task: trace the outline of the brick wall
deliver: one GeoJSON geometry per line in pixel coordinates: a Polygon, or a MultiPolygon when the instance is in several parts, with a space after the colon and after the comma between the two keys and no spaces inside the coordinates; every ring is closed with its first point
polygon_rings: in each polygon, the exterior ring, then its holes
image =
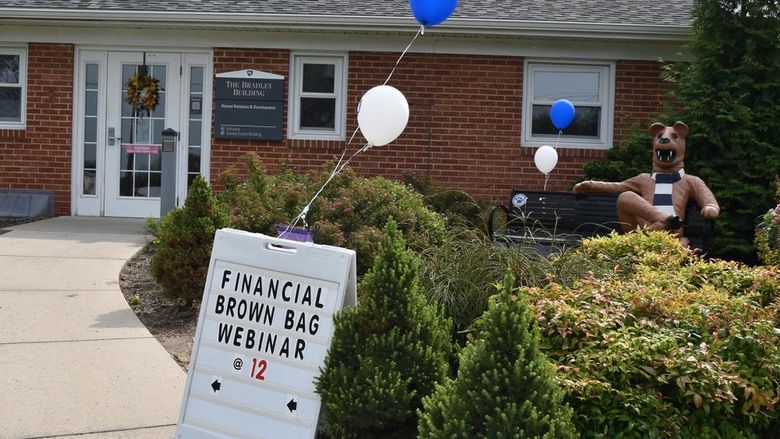
{"type": "Polygon", "coordinates": [[[643,129],[656,121],[652,118],[662,110],[662,98],[671,89],[671,84],[664,81],[661,76],[662,70],[662,63],[650,61],[618,61],[616,70],[615,111],[615,124],[614,143],[618,145],[625,140],[632,127],[638,125],[643,129]]]}
{"type": "MultiPolygon", "coordinates": [[[[411,115],[406,129],[395,143],[360,154],[352,163],[359,174],[368,176],[379,175],[397,179],[408,173],[428,175],[446,186],[459,188],[488,201],[504,200],[513,186],[540,190],[544,180],[533,164],[534,148],[520,147],[523,59],[519,57],[407,54],[389,83],[402,91],[409,102],[411,115]]],[[[317,168],[340,155],[345,142],[287,140],[279,141],[243,141],[214,139],[212,146],[212,177],[240,163],[243,156],[249,151],[258,153],[272,173],[282,159],[298,170],[317,168]]],[[[660,78],[660,64],[654,62],[619,61],[616,71],[615,145],[623,140],[632,124],[645,121],[659,109],[660,98],[667,88],[660,78]]],[[[347,131],[350,135],[356,127],[356,106],[363,92],[383,82],[395,64],[398,54],[362,52],[351,52],[349,56],[347,131]]],[[[289,88],[289,52],[285,50],[249,50],[215,49],[215,73],[247,68],[253,68],[284,75],[289,88]]],[[[582,168],[587,161],[606,157],[604,151],[559,148],[559,162],[548,183],[548,190],[564,190],[583,175],[582,168]]],[[[349,152],[358,148],[362,141],[359,134],[349,152]]]]}
{"type": "MultiPolygon", "coordinates": [[[[459,188],[486,200],[504,200],[512,187],[541,188],[543,179],[533,164],[533,148],[519,147],[523,74],[521,57],[407,54],[389,83],[404,92],[410,105],[411,116],[405,133],[391,145],[374,149],[357,157],[352,163],[360,174],[401,178],[405,173],[425,174],[448,186],[459,188]]],[[[70,213],[73,46],[57,44],[30,44],[28,48],[27,125],[25,130],[0,130],[0,187],[55,190],[57,214],[70,213]]],[[[344,142],[286,140],[277,142],[212,139],[212,177],[232,166],[239,165],[247,152],[258,152],[272,172],[283,159],[299,170],[318,168],[341,153],[344,142]]],[[[659,110],[661,97],[669,87],[660,79],[660,63],[643,61],[618,61],[616,74],[615,143],[623,142],[632,123],[649,124],[649,117],[659,110]]],[[[371,87],[382,83],[393,67],[398,54],[354,52],[349,55],[347,130],[350,134],[356,127],[356,105],[361,95],[371,87]]],[[[248,68],[260,69],[285,76],[289,87],[289,50],[253,50],[218,48],[214,50],[215,73],[248,68]]],[[[603,151],[562,149],[558,166],[551,175],[547,189],[565,189],[582,175],[582,166],[588,160],[605,157],[603,151]]]]}
{"type": "Polygon", "coordinates": [[[0,130],[0,188],[43,189],[55,190],[55,205],[57,214],[70,214],[72,131],[72,96],[74,49],[72,45],[31,43],[28,47],[27,86],[27,105],[26,128],[22,130],[0,130]]]}

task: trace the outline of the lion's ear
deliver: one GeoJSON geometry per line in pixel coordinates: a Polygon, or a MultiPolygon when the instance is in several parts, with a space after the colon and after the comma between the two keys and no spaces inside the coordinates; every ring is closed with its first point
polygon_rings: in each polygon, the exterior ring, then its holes
{"type": "Polygon", "coordinates": [[[688,126],[684,123],[680,121],[677,121],[673,126],[679,137],[686,138],[689,131],[689,130],[688,126]]]}
{"type": "Polygon", "coordinates": [[[660,123],[653,123],[648,129],[648,131],[652,137],[655,137],[659,132],[663,131],[666,127],[664,124],[660,123]]]}

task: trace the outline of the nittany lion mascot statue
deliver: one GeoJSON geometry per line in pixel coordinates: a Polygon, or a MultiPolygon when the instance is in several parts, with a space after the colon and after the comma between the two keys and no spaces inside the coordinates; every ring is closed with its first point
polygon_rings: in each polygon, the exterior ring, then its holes
{"type": "Polygon", "coordinates": [[[682,226],[689,200],[693,199],[701,209],[701,215],[706,219],[714,219],[720,214],[720,208],[712,192],[700,178],[684,173],[685,140],[688,133],[688,126],[679,121],[670,127],[660,123],[655,123],[648,128],[652,136],[653,156],[653,172],[640,174],[622,182],[583,181],[574,186],[573,193],[578,194],[588,192],[598,192],[619,193],[617,204],[618,217],[625,232],[644,225],[652,230],[668,230],[676,233],[684,245],[688,245],[688,240],[682,236],[682,226]]]}

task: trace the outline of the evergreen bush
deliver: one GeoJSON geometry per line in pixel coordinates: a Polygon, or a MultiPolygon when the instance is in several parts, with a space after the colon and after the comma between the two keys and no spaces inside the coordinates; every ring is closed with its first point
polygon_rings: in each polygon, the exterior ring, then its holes
{"type": "Polygon", "coordinates": [[[172,210],[158,222],[156,228],[158,247],[151,261],[151,273],[163,289],[165,295],[173,299],[179,299],[188,304],[201,299],[208,269],[215,231],[227,226],[227,217],[216,205],[215,198],[208,184],[202,177],[198,176],[193,182],[183,207],[172,210]]]}
{"type": "Polygon", "coordinates": [[[416,434],[417,411],[421,406],[421,399],[432,392],[435,384],[445,377],[448,367],[448,357],[451,351],[450,336],[450,322],[433,307],[427,305],[418,285],[419,262],[414,254],[405,249],[405,241],[395,222],[390,220],[372,267],[360,283],[360,299],[357,307],[346,310],[335,317],[335,329],[325,367],[316,383],[325,410],[324,427],[327,433],[335,438],[411,438],[416,434]]]}
{"type": "Polygon", "coordinates": [[[477,338],[462,351],[457,378],[447,380],[436,388],[435,392],[423,400],[424,409],[420,417],[418,438],[432,438],[548,438],[553,439],[578,437],[571,420],[572,410],[563,403],[564,393],[556,381],[553,367],[539,349],[539,331],[525,298],[516,292],[513,275],[507,273],[500,293],[492,298],[490,307],[479,321],[477,338]]]}
{"type": "Polygon", "coordinates": [[[760,260],[767,264],[780,265],[780,177],[776,182],[777,191],[776,192],[776,200],[779,203],[775,207],[770,209],[762,216],[759,224],[756,228],[755,235],[755,245],[760,260]]]}
{"type": "Polygon", "coordinates": [[[680,64],[675,72],[672,98],[683,106],[681,120],[686,121],[692,130],[687,155],[690,159],[690,169],[711,187],[721,206],[721,215],[717,222],[716,250],[719,254],[751,261],[754,254],[752,243],[754,221],[771,203],[773,191],[771,184],[780,166],[780,80],[780,4],[777,0],[697,0],[694,9],[694,36],[689,47],[694,60],[688,64],[680,64]]]}

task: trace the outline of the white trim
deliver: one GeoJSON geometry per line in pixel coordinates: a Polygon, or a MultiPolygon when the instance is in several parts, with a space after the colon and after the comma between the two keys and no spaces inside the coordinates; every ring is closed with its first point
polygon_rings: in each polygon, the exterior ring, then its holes
{"type": "MultiPolygon", "coordinates": [[[[183,206],[188,191],[187,182],[189,175],[189,104],[191,81],[191,67],[203,67],[203,75],[202,106],[201,113],[200,175],[209,183],[210,179],[210,163],[212,142],[211,133],[212,120],[213,68],[213,51],[198,53],[184,52],[182,62],[183,76],[182,74],[181,115],[179,126],[182,133],[180,137],[180,153],[178,163],[177,200],[177,206],[183,206]]],[[[253,74],[254,79],[261,76],[253,74]]],[[[244,77],[242,76],[227,76],[231,77],[244,77]]],[[[228,74],[237,72],[228,72],[228,74]]]]}
{"type": "MultiPolygon", "coordinates": [[[[59,24],[81,25],[96,21],[135,25],[163,24],[180,28],[186,28],[195,26],[216,28],[245,29],[269,28],[274,29],[288,29],[292,28],[314,30],[331,29],[342,30],[347,29],[380,32],[418,27],[411,17],[395,17],[339,15],[273,14],[206,12],[184,12],[168,11],[162,14],[157,11],[128,11],[85,9],[22,8],[2,8],[3,18],[8,21],[25,20],[48,21],[59,24]]],[[[498,20],[458,18],[454,17],[427,32],[436,33],[491,35],[558,36],[573,38],[640,39],[647,41],[673,41],[684,42],[690,37],[691,25],[660,25],[524,20],[498,20]]]]}
{"type": "Polygon", "coordinates": [[[348,84],[348,55],[344,53],[324,53],[298,52],[290,51],[290,81],[288,91],[288,124],[287,135],[289,139],[308,140],[329,140],[342,141],[346,139],[346,115],[348,84]],[[330,97],[335,98],[335,114],[334,129],[313,130],[309,129],[305,130],[300,128],[300,99],[307,96],[302,96],[303,68],[304,63],[334,64],[334,93],[326,95],[312,93],[310,97],[330,97]]]}
{"type": "MultiPolygon", "coordinates": [[[[522,118],[521,123],[521,145],[527,147],[536,147],[544,145],[552,145],[556,143],[557,136],[532,136],[532,107],[534,103],[544,104],[549,102],[533,102],[533,74],[535,70],[542,68],[555,68],[564,71],[589,71],[598,72],[600,76],[600,99],[598,103],[582,103],[582,105],[600,106],[602,110],[601,115],[600,135],[598,139],[573,136],[567,136],[565,130],[557,146],[563,148],[592,149],[608,149],[612,147],[613,140],[615,97],[615,77],[616,63],[611,61],[585,60],[533,59],[524,59],[522,118]]],[[[578,103],[574,102],[576,108],[578,103]]]]}
{"type": "MultiPolygon", "coordinates": [[[[324,52],[376,51],[397,53],[407,45],[417,29],[410,26],[392,33],[364,33],[345,28],[338,32],[301,32],[257,30],[228,31],[223,29],[177,29],[172,26],[151,29],[98,23],[87,23],[78,27],[70,26],[24,25],[18,24],[0,25],[0,41],[24,44],[29,42],[75,44],[84,47],[94,47],[97,40],[104,46],[112,46],[120,50],[166,51],[170,47],[196,51],[214,47],[245,48],[261,48],[324,52]]],[[[555,58],[656,60],[678,61],[686,59],[683,41],[669,41],[566,39],[540,36],[488,36],[468,37],[448,35],[434,32],[438,26],[417,40],[409,52],[444,54],[555,58]]]]}
{"type": "Polygon", "coordinates": [[[250,69],[249,69],[220,73],[215,76],[218,78],[243,79],[263,79],[282,80],[286,78],[284,76],[262,71],[250,69]]]}
{"type": "Polygon", "coordinates": [[[71,200],[71,215],[94,216],[102,215],[103,210],[105,179],[106,104],[107,52],[101,51],[77,49],[74,56],[73,117],[71,200]],[[83,195],[83,168],[84,156],[83,152],[86,64],[98,64],[98,97],[96,141],[96,162],[95,195],[83,195]]]}
{"type": "Polygon", "coordinates": [[[9,88],[20,88],[20,117],[19,121],[4,121],[0,120],[0,129],[15,130],[23,130],[26,128],[27,92],[27,48],[20,46],[0,46],[0,55],[17,55],[19,58],[19,83],[0,83],[0,87],[9,88]]]}

